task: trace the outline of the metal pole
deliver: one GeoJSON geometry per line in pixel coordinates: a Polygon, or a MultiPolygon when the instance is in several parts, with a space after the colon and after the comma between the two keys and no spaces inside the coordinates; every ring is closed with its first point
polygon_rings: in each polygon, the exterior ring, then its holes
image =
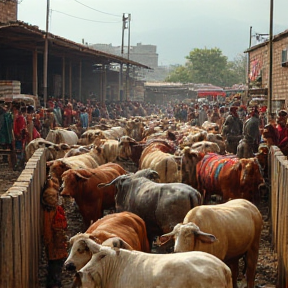
{"type": "MultiPolygon", "coordinates": [[[[130,92],[129,74],[129,63],[127,63],[126,80],[126,102],[128,99],[128,92],[130,92]]],[[[131,14],[128,14],[128,22],[129,20],[128,25],[129,25],[128,28],[128,46],[127,57],[129,61],[130,53],[130,26],[131,18],[131,14]]]]}
{"type": "Polygon", "coordinates": [[[43,75],[43,85],[44,103],[44,107],[46,107],[47,99],[47,80],[48,62],[48,35],[49,19],[50,1],[51,0],[47,0],[47,4],[46,19],[46,28],[45,43],[44,52],[43,75]]]}
{"type": "Polygon", "coordinates": [[[268,98],[268,106],[267,104],[268,115],[272,113],[272,91],[273,93],[272,86],[272,82],[273,74],[272,76],[273,70],[273,5],[273,0],[270,0],[270,22],[269,41],[269,64],[269,79],[268,98]]]}
{"type": "MultiPolygon", "coordinates": [[[[247,75],[248,73],[247,82],[247,88],[248,86],[247,93],[247,101],[249,96],[250,82],[250,52],[248,53],[247,66],[247,75]]],[[[249,44],[249,50],[251,47],[252,31],[252,26],[250,26],[249,44]]]]}
{"type": "MultiPolygon", "coordinates": [[[[123,95],[123,64],[121,61],[120,65],[119,78],[119,100],[122,101],[123,95]]],[[[123,13],[122,20],[122,37],[121,52],[121,56],[123,59],[124,49],[124,34],[126,18],[125,17],[125,13],[123,13]]]]}

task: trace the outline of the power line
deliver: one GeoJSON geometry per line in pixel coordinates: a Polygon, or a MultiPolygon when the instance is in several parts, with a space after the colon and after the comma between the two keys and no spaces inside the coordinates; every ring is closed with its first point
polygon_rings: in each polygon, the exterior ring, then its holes
{"type": "Polygon", "coordinates": [[[70,17],[78,19],[87,21],[91,22],[104,23],[118,23],[122,21],[112,21],[114,22],[108,21],[100,21],[88,19],[75,16],[68,14],[67,13],[56,10],[52,10],[51,8],[51,11],[57,12],[61,14],[63,14],[70,17]]]}
{"type": "Polygon", "coordinates": [[[82,3],[80,1],[74,0],[76,2],[88,8],[98,12],[101,13],[108,15],[115,16],[116,17],[120,17],[121,19],[121,16],[119,15],[109,13],[98,10],[82,3]]]}

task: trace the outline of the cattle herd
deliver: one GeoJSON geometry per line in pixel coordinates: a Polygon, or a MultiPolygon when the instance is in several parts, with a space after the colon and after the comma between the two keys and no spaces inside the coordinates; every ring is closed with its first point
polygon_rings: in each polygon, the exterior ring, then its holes
{"type": "Polygon", "coordinates": [[[207,122],[201,127],[197,127],[170,119],[152,116],[108,120],[102,119],[99,124],[88,128],[82,135],[72,127],[65,129],[61,128],[50,131],[46,139],[39,138],[32,141],[26,146],[26,155],[27,161],[39,147],[44,147],[47,163],[46,197],[55,195],[55,191],[62,197],[72,197],[82,216],[86,231],[75,235],[69,240],[71,249],[64,265],[67,270],[76,271],[72,287],[134,287],[182,287],[231,287],[236,288],[240,260],[244,259],[247,288],[253,288],[262,226],[262,217],[257,207],[266,181],[267,151],[261,150],[251,158],[242,158],[226,153],[224,140],[212,123],[207,122]]]}

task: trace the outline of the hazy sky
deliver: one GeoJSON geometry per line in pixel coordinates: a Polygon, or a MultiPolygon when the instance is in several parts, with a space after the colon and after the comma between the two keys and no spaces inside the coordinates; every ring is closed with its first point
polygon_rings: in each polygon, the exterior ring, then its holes
{"type": "MultiPolygon", "coordinates": [[[[270,16],[270,0],[144,0],[104,0],[100,1],[94,0],[50,0],[49,32],[82,44],[82,39],[90,44],[102,43],[120,46],[122,41],[122,13],[131,14],[130,33],[130,45],[134,46],[138,43],[156,45],[159,56],[159,65],[184,64],[186,56],[195,48],[220,48],[225,56],[232,60],[249,47],[250,26],[252,26],[252,34],[269,34],[270,16]]],[[[46,30],[46,22],[47,0],[20,0],[18,7],[18,20],[39,26],[42,30],[46,30]]],[[[273,25],[274,35],[288,29],[288,0],[274,0],[274,18],[273,25]]],[[[124,45],[128,46],[128,30],[125,30],[124,45]]],[[[252,37],[252,44],[254,41],[255,37],[252,37]]]]}

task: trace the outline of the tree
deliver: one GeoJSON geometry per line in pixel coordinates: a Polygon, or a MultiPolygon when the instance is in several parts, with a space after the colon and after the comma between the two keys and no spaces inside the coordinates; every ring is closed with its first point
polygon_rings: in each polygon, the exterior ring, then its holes
{"type": "Polygon", "coordinates": [[[167,77],[165,80],[165,81],[170,82],[190,83],[192,78],[192,73],[191,69],[188,68],[188,66],[177,66],[167,77]]]}
{"type": "Polygon", "coordinates": [[[165,80],[169,82],[194,83],[208,83],[219,86],[223,87],[227,86],[231,86],[234,84],[245,83],[245,77],[246,65],[247,61],[245,56],[240,55],[233,61],[229,62],[226,56],[222,55],[222,51],[218,48],[206,49],[208,48],[202,49],[194,48],[196,49],[192,50],[186,58],[189,61],[183,66],[179,66],[174,70],[171,73],[165,80]]]}

